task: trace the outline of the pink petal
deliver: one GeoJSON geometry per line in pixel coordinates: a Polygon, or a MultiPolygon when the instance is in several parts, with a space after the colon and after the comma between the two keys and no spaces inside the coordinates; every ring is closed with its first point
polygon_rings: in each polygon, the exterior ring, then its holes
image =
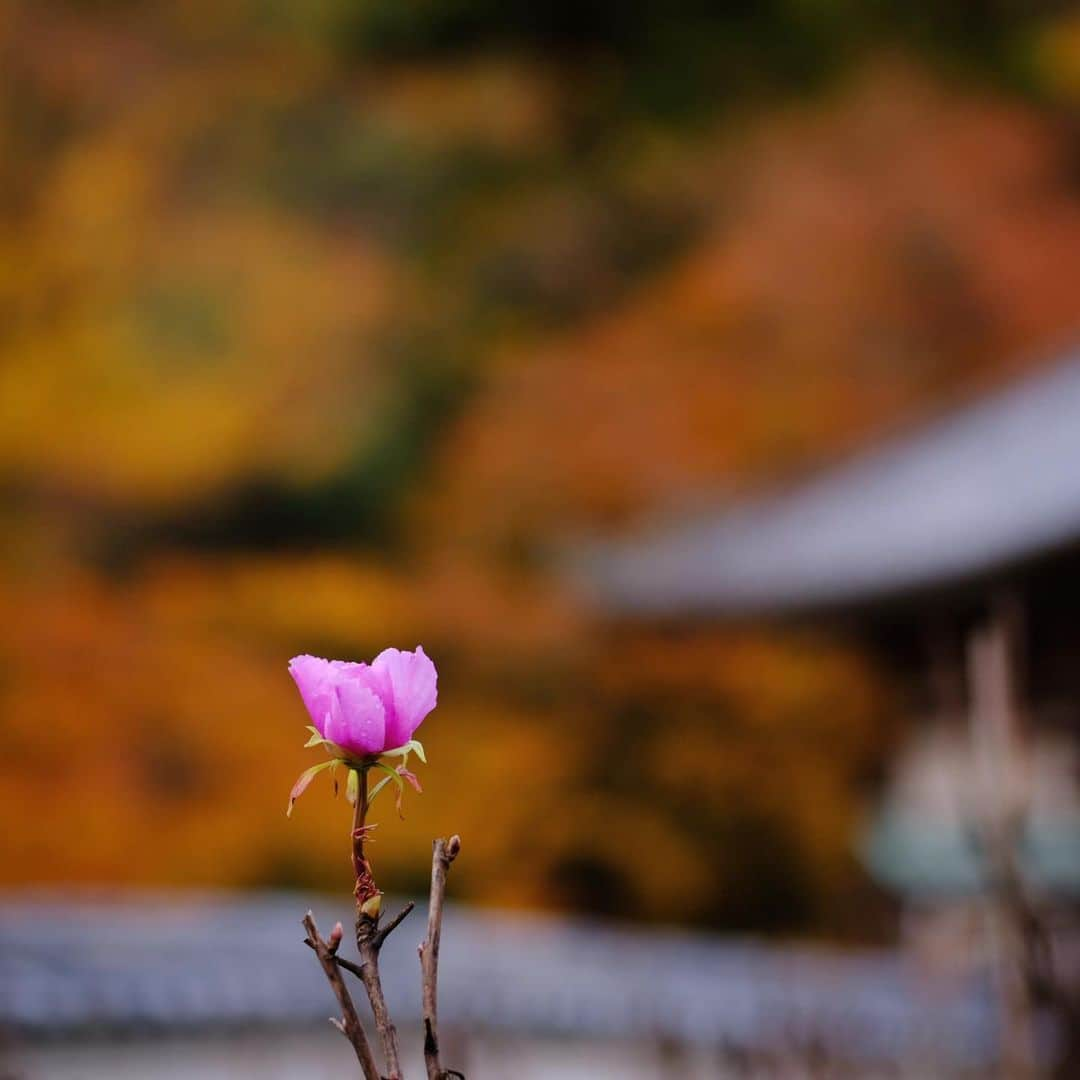
{"type": "Polygon", "coordinates": [[[297,685],[312,722],[317,730],[326,738],[325,726],[326,720],[333,707],[333,691],[336,680],[333,662],[309,655],[300,655],[290,660],[289,671],[297,685]]]}
{"type": "Polygon", "coordinates": [[[409,741],[426,716],[435,708],[437,700],[437,673],[434,665],[419,645],[414,652],[403,652],[395,648],[386,649],[376,657],[371,666],[372,672],[381,679],[388,679],[394,708],[387,711],[386,736],[385,749],[395,749],[409,741]]]}
{"type": "Polygon", "coordinates": [[[345,678],[336,686],[335,703],[326,726],[325,737],[351,753],[361,756],[380,753],[384,749],[385,727],[385,710],[378,696],[357,680],[345,678]]]}
{"type": "Polygon", "coordinates": [[[392,685],[388,670],[360,663],[351,665],[347,674],[349,678],[355,680],[375,694],[381,702],[385,712],[387,728],[391,728],[394,723],[395,709],[392,685]]]}

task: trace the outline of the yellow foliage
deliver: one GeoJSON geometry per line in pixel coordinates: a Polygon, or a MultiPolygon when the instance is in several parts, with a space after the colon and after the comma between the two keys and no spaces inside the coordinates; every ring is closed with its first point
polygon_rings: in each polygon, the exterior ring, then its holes
{"type": "MultiPolygon", "coordinates": [[[[567,587],[557,554],[583,532],[628,527],[651,511],[693,508],[764,482],[780,483],[949,398],[990,383],[1078,324],[1080,209],[1055,121],[1037,110],[882,64],[813,103],[770,109],[741,132],[724,122],[686,136],[638,123],[590,153],[591,127],[557,65],[489,56],[449,63],[341,64],[311,35],[253,28],[252,3],[146,4],[91,19],[76,5],[41,4],[0,28],[24,107],[0,109],[0,189],[18,204],[0,215],[0,473],[13,500],[0,511],[0,803],[9,817],[0,882],[349,886],[346,806],[321,776],[286,823],[288,788],[314,755],[302,749],[306,716],[285,669],[290,654],[311,651],[352,658],[422,643],[440,667],[440,705],[421,731],[430,761],[400,823],[384,794],[371,858],[385,888],[422,889],[432,835],[460,831],[466,844],[452,887],[475,900],[776,929],[836,922],[865,886],[850,856],[851,827],[893,735],[895,698],[861,655],[818,637],[601,626],[567,587]],[[353,474],[359,463],[387,483],[341,487],[341,512],[405,507],[380,551],[348,533],[242,536],[201,548],[151,526],[234,509],[232,494],[265,481],[298,494],[353,474]],[[657,255],[637,208],[659,207],[663,241],[673,207],[698,229],[657,255]]],[[[1046,42],[1046,62],[1067,97],[1075,35],[1065,19],[1046,42]]],[[[293,11],[322,27],[337,10],[293,11]]]]}

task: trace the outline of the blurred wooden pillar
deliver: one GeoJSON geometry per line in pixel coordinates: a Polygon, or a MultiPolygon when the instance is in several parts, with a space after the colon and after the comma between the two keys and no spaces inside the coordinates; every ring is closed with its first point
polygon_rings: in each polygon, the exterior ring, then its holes
{"type": "Polygon", "coordinates": [[[1022,643],[1022,610],[1018,596],[1011,593],[995,600],[989,618],[971,632],[968,643],[969,709],[971,743],[979,782],[978,818],[984,863],[988,873],[985,912],[990,954],[998,986],[1001,1011],[1001,1044],[1002,1072],[1012,1079],[1035,1075],[1033,1008],[1029,990],[1025,919],[1026,901],[1016,861],[1016,850],[1025,810],[1019,774],[1025,757],[1022,751],[1023,730],[1017,692],[1022,643]]]}

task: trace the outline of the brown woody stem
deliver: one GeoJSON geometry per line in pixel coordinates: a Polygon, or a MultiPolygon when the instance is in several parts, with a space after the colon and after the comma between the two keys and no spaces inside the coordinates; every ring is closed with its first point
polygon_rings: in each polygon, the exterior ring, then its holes
{"type": "MultiPolygon", "coordinates": [[[[310,911],[303,920],[308,936],[305,942],[315,952],[341,1007],[343,1019],[332,1018],[334,1024],[352,1044],[366,1080],[402,1080],[397,1033],[387,1008],[379,971],[380,952],[387,938],[415,907],[411,901],[381,929],[381,897],[364,851],[369,794],[367,768],[358,771],[358,791],[353,813],[351,840],[351,856],[355,879],[356,917],[356,941],[361,961],[359,965],[337,955],[340,938],[340,925],[327,943],[319,936],[310,911]],[[340,970],[348,970],[364,984],[385,1059],[386,1076],[382,1077],[340,970]]],[[[437,971],[443,907],[448,869],[460,850],[460,838],[455,835],[448,842],[438,838],[434,843],[427,936],[419,947],[422,975],[425,1062],[429,1080],[445,1080],[462,1074],[443,1069],[440,1063],[437,1024],[437,971]]]]}
{"type": "Polygon", "coordinates": [[[308,935],[308,942],[315,951],[342,1011],[342,1021],[332,1018],[336,1028],[352,1043],[365,1080],[380,1080],[380,1074],[369,1043],[356,1011],[354,1004],[340,972],[337,959],[326,942],[320,937],[310,910],[302,921],[308,935]]]}
{"type": "MultiPolygon", "coordinates": [[[[401,1069],[396,1028],[391,1019],[384,996],[379,969],[379,954],[386,937],[378,928],[379,916],[366,915],[358,910],[356,932],[357,945],[361,956],[359,975],[367,994],[384,1054],[388,1080],[401,1080],[401,1069]]],[[[411,909],[411,905],[395,919],[392,925],[397,925],[411,909]]]]}
{"type": "Polygon", "coordinates": [[[442,1068],[438,1036],[437,995],[438,962],[447,874],[450,866],[459,853],[461,845],[460,838],[456,834],[447,841],[440,839],[434,840],[427,932],[426,938],[418,950],[421,965],[425,1063],[429,1080],[443,1080],[452,1074],[442,1068]]]}
{"type": "Polygon", "coordinates": [[[352,845],[354,871],[356,875],[356,941],[361,959],[358,973],[367,994],[383,1051],[388,1080],[402,1080],[397,1031],[391,1019],[382,987],[379,966],[379,954],[386,939],[413,908],[411,902],[381,931],[379,925],[381,913],[380,894],[374,881],[370,866],[364,854],[364,846],[368,800],[367,770],[359,770],[359,787],[353,822],[352,845]]]}

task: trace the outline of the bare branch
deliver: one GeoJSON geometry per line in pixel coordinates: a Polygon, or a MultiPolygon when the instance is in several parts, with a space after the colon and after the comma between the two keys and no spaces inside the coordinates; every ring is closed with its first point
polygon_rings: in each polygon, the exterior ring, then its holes
{"type": "MultiPolygon", "coordinates": [[[[331,1021],[352,1042],[366,1080],[402,1080],[397,1032],[389,1013],[380,977],[379,960],[383,944],[414,908],[412,901],[380,929],[382,895],[375,882],[364,848],[370,828],[366,820],[369,805],[367,768],[359,768],[351,834],[351,855],[355,879],[356,918],[355,933],[361,963],[357,964],[337,955],[343,933],[339,922],[327,940],[320,939],[310,912],[303,921],[309,937],[304,942],[316,953],[342,1009],[343,1019],[331,1021]],[[354,1005],[341,973],[342,968],[361,980],[368,997],[385,1060],[386,1078],[381,1076],[354,1005]]],[[[445,1080],[462,1074],[440,1069],[435,1008],[438,951],[447,870],[460,850],[460,839],[455,835],[448,841],[436,840],[433,861],[431,896],[427,937],[420,950],[423,975],[425,1031],[425,1058],[429,1076],[445,1080]]]]}
{"type": "Polygon", "coordinates": [[[418,948],[422,977],[422,993],[424,1028],[424,1056],[429,1080],[445,1080],[448,1076],[461,1075],[442,1069],[438,1039],[437,994],[438,962],[447,874],[450,866],[460,852],[460,836],[454,835],[447,841],[440,839],[434,840],[427,932],[425,940],[418,948]]]}
{"type": "Polygon", "coordinates": [[[383,928],[379,930],[376,936],[378,945],[380,949],[387,938],[401,923],[411,912],[415,906],[414,901],[409,901],[395,917],[383,928]]]}
{"type": "Polygon", "coordinates": [[[380,1080],[380,1074],[369,1044],[350,995],[339,970],[340,959],[335,957],[327,944],[319,935],[310,910],[302,921],[308,935],[307,943],[313,948],[342,1010],[343,1020],[332,1019],[335,1025],[349,1040],[353,1047],[362,1070],[365,1080],[380,1080]]]}
{"type": "MultiPolygon", "coordinates": [[[[414,908],[414,903],[410,902],[381,930],[378,925],[378,916],[369,916],[359,913],[357,921],[357,945],[363,961],[359,965],[331,951],[328,943],[324,943],[330,963],[348,971],[362,981],[367,994],[386,1061],[387,1080],[402,1080],[396,1029],[391,1020],[382,987],[379,966],[379,953],[388,936],[414,908]]],[[[318,948],[310,934],[304,943],[318,953],[318,948]]],[[[337,1023],[346,1034],[347,1023],[343,1026],[337,1023]]]]}
{"type": "MultiPolygon", "coordinates": [[[[333,956],[334,961],[342,968],[359,978],[361,977],[361,966],[335,953],[333,956]]],[[[315,946],[309,937],[303,942],[314,951],[315,946]]]]}
{"type": "Polygon", "coordinates": [[[401,1070],[396,1029],[390,1017],[381,982],[379,967],[379,954],[386,935],[409,913],[407,908],[382,933],[378,926],[378,915],[370,916],[358,911],[356,930],[357,945],[362,961],[358,973],[367,993],[384,1054],[388,1080],[401,1080],[401,1070]]]}

